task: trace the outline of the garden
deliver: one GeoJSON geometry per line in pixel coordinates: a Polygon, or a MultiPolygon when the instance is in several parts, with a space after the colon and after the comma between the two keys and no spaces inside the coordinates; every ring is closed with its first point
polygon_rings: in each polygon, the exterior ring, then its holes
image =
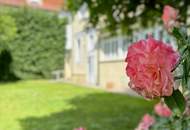
{"type": "MultiPolygon", "coordinates": [[[[64,3],[67,6],[62,8],[65,12],[58,13],[34,8],[22,7],[2,6],[0,9],[0,105],[0,130],[190,130],[190,82],[189,78],[190,66],[190,48],[189,9],[190,2],[187,0],[180,1],[176,0],[171,1],[165,0],[160,1],[154,0],[133,1],[119,0],[112,1],[100,0],[71,0],[64,3]],[[66,30],[67,25],[72,19],[79,9],[83,11],[84,4],[88,7],[89,15],[88,25],[85,29],[85,33],[88,32],[90,27],[98,28],[107,35],[114,36],[121,33],[127,36],[133,36],[133,31],[139,28],[144,29],[157,25],[161,26],[171,37],[175,39],[175,46],[160,39],[156,39],[153,34],[149,33],[145,37],[130,43],[126,52],[126,56],[122,58],[122,64],[126,64],[122,72],[126,74],[126,79],[129,78],[129,83],[125,85],[138,94],[138,96],[130,96],[123,92],[119,93],[108,92],[104,89],[100,89],[96,87],[88,87],[79,83],[75,84],[62,79],[60,83],[52,79],[52,73],[56,70],[64,70],[65,61],[66,55],[69,51],[65,49],[67,38],[66,30]]],[[[81,48],[81,39],[77,43],[78,48],[81,48]]],[[[78,62],[80,63],[80,56],[78,62]]]]}

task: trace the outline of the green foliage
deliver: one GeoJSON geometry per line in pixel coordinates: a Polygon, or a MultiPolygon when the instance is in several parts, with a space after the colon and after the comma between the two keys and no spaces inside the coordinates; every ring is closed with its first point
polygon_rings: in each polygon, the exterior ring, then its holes
{"type": "Polygon", "coordinates": [[[10,52],[7,47],[9,45],[5,44],[12,41],[16,36],[16,32],[17,30],[14,18],[9,15],[5,14],[1,14],[0,17],[0,81],[9,81],[16,80],[17,78],[14,74],[11,69],[12,57],[11,53],[10,52]]]}
{"type": "Polygon", "coordinates": [[[187,34],[186,27],[183,27],[179,28],[174,28],[172,33],[176,39],[177,41],[178,49],[181,56],[180,63],[182,65],[178,67],[182,70],[182,77],[181,75],[182,85],[184,90],[187,89],[189,89],[190,86],[188,86],[189,79],[190,67],[190,58],[189,60],[190,54],[190,36],[187,36],[187,34]]]}
{"type": "Polygon", "coordinates": [[[178,109],[182,112],[180,113],[183,113],[185,109],[186,103],[185,102],[185,98],[184,98],[182,93],[178,90],[174,90],[171,96],[167,97],[164,98],[165,103],[166,103],[171,110],[178,109]]]}
{"type": "Polygon", "coordinates": [[[186,119],[176,117],[172,116],[174,117],[166,118],[160,117],[156,117],[156,122],[150,130],[190,130],[190,118],[184,118],[186,119]]]}
{"type": "Polygon", "coordinates": [[[74,12],[75,12],[79,9],[83,2],[83,0],[67,0],[65,3],[65,8],[73,11],[74,12]]]}
{"type": "Polygon", "coordinates": [[[17,31],[14,19],[10,16],[8,15],[0,15],[0,42],[3,43],[10,40],[14,38],[16,34],[16,29],[17,31]]]}
{"type": "Polygon", "coordinates": [[[160,19],[162,12],[163,7],[167,4],[179,9],[181,16],[181,21],[186,21],[187,13],[187,8],[190,3],[189,0],[182,0],[184,1],[176,0],[68,0],[66,5],[71,11],[75,11],[80,8],[80,7],[85,1],[88,5],[90,14],[90,22],[94,25],[102,24],[102,22],[100,23],[100,20],[101,22],[103,17],[106,27],[114,32],[116,28],[123,29],[123,31],[129,32],[133,29],[133,25],[138,23],[141,27],[146,27],[150,25],[157,23],[156,22],[161,23],[160,19]]]}
{"type": "MultiPolygon", "coordinates": [[[[29,78],[46,78],[50,77],[53,70],[59,69],[63,69],[64,63],[65,34],[65,22],[63,19],[59,19],[56,13],[47,12],[38,10],[34,10],[26,8],[15,8],[13,12],[13,10],[2,11],[1,14],[5,14],[14,19],[17,30],[16,33],[16,37],[12,40],[8,42],[8,46],[13,58],[12,69],[17,76],[24,79],[29,78]]],[[[12,32],[14,31],[9,31],[12,32]]]]}

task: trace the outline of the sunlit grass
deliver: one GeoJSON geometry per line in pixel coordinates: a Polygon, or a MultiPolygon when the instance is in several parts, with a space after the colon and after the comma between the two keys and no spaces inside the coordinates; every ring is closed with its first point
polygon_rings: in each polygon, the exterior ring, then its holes
{"type": "Polygon", "coordinates": [[[0,130],[71,130],[75,127],[83,126],[91,130],[133,130],[135,126],[141,117],[145,112],[151,111],[153,102],[143,100],[125,95],[108,93],[101,90],[93,89],[82,87],[61,83],[55,83],[48,81],[22,81],[20,82],[4,84],[0,84],[0,130]]]}

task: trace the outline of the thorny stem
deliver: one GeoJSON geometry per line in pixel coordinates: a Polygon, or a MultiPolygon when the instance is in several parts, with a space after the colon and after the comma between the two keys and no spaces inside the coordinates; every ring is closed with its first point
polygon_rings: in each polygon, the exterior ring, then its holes
{"type": "Polygon", "coordinates": [[[180,65],[184,58],[184,56],[183,58],[184,54],[188,48],[188,47],[187,45],[182,54],[182,56],[180,56],[180,58],[176,65],[174,67],[171,71],[171,72],[175,71],[178,66],[180,65]]]}
{"type": "MultiPolygon", "coordinates": [[[[179,80],[183,78],[182,75],[177,75],[179,76],[176,76],[175,75],[174,80],[179,80]]],[[[187,76],[190,77],[190,75],[187,76]]]]}
{"type": "Polygon", "coordinates": [[[179,66],[183,59],[181,56],[178,62],[175,66],[171,71],[171,72],[175,71],[178,66],[179,66]]]}
{"type": "Polygon", "coordinates": [[[179,76],[175,76],[174,79],[174,80],[178,80],[182,79],[182,75],[177,75],[179,76]]]}

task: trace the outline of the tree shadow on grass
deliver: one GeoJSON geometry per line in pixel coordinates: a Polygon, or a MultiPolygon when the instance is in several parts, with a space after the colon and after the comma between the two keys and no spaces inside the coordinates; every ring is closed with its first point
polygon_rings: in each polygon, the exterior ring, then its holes
{"type": "Polygon", "coordinates": [[[90,94],[84,97],[77,97],[68,102],[74,106],[74,109],[65,110],[52,114],[48,116],[38,118],[34,117],[30,117],[20,120],[20,124],[23,130],[72,130],[77,127],[83,126],[90,130],[133,130],[139,121],[141,117],[144,113],[152,111],[152,107],[155,102],[146,101],[142,99],[133,98],[125,95],[121,95],[109,93],[96,93],[94,94],[90,94]]]}

